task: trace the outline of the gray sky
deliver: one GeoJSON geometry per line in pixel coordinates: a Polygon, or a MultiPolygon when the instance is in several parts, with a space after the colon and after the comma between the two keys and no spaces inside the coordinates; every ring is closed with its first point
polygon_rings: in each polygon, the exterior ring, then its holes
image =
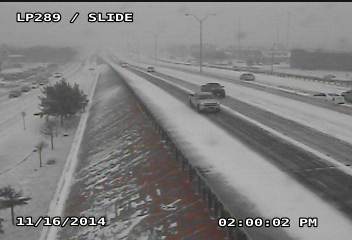
{"type": "Polygon", "coordinates": [[[274,41],[286,44],[289,36],[289,46],[294,47],[336,49],[352,51],[352,29],[351,25],[352,15],[352,3],[341,3],[229,3],[100,3],[0,3],[0,43],[9,43],[21,45],[47,44],[52,45],[105,46],[107,45],[122,46],[127,41],[132,45],[140,44],[141,47],[151,46],[153,42],[152,32],[160,32],[159,41],[161,45],[172,43],[179,43],[183,44],[198,43],[199,33],[199,24],[192,18],[183,15],[187,11],[201,16],[207,13],[216,13],[216,16],[209,17],[204,23],[204,42],[225,46],[238,44],[234,34],[238,31],[239,19],[241,23],[241,27],[246,36],[242,41],[243,47],[259,46],[270,47],[274,41]],[[91,11],[133,11],[135,23],[87,23],[87,14],[91,11]],[[59,11],[62,15],[61,23],[16,23],[15,16],[17,11],[59,11]],[[81,13],[75,24],[68,23],[76,10],[81,13]],[[288,32],[288,15],[290,11],[290,26],[288,32]]]}

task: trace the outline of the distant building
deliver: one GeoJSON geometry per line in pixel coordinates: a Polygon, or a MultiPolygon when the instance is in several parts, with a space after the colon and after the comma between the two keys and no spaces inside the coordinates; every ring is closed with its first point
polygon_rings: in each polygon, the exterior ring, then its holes
{"type": "Polygon", "coordinates": [[[301,49],[295,49],[291,51],[290,66],[293,68],[308,69],[337,70],[348,71],[352,70],[352,53],[348,52],[329,52],[320,50],[314,51],[309,51],[301,49]]]}

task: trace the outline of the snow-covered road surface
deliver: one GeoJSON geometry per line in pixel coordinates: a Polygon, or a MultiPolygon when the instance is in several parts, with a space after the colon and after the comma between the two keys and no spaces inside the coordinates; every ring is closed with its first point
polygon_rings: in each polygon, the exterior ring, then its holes
{"type": "Polygon", "coordinates": [[[218,82],[225,86],[225,88],[227,95],[271,112],[280,116],[290,119],[299,123],[340,139],[349,143],[352,143],[352,116],[350,115],[334,111],[291,99],[247,87],[232,84],[221,80],[195,74],[187,73],[163,67],[158,67],[156,71],[173,76],[194,84],[200,85],[209,82],[218,82]]]}

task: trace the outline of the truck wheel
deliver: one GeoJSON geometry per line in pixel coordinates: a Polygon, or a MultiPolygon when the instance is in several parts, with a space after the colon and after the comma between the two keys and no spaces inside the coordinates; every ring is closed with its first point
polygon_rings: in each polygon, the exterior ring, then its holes
{"type": "Polygon", "coordinates": [[[192,108],[193,108],[193,106],[191,100],[189,100],[189,103],[192,108]]]}
{"type": "Polygon", "coordinates": [[[197,111],[200,112],[201,112],[200,107],[201,106],[197,105],[197,111]]]}

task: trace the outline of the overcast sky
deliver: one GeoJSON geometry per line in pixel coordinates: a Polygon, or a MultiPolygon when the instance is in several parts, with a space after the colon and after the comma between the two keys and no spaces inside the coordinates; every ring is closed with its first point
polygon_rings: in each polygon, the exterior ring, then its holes
{"type": "Polygon", "coordinates": [[[199,39],[199,23],[190,17],[186,17],[183,13],[188,12],[201,16],[207,13],[216,13],[216,16],[209,17],[204,24],[204,42],[225,46],[237,44],[236,35],[240,24],[245,36],[241,44],[245,47],[259,46],[270,47],[275,41],[293,47],[335,49],[352,51],[352,3],[346,3],[208,3],[95,3],[42,3],[0,3],[0,43],[8,43],[22,45],[30,45],[43,44],[54,45],[105,46],[109,45],[124,46],[125,42],[143,47],[153,45],[153,33],[159,32],[159,44],[179,43],[183,44],[198,43],[199,39]],[[91,11],[134,11],[134,23],[87,23],[87,14],[91,11]],[[62,15],[61,23],[16,23],[16,12],[24,12],[27,11],[59,11],[62,15]],[[81,13],[75,24],[67,23],[76,11],[81,13]]]}

